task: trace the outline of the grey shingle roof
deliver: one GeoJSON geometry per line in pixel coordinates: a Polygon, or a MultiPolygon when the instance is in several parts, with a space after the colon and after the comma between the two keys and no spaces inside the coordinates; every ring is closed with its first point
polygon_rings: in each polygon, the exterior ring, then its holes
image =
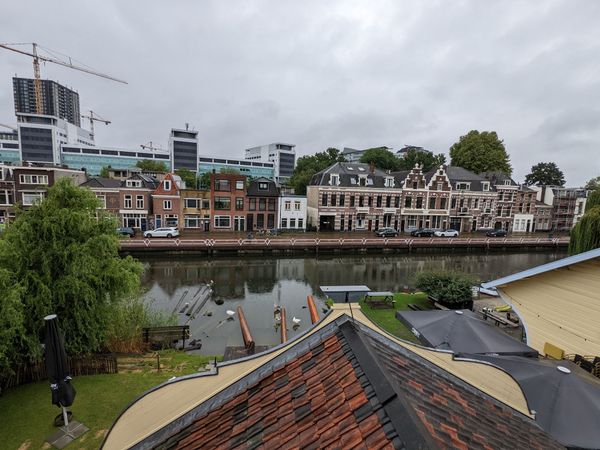
{"type": "Polygon", "coordinates": [[[249,184],[247,191],[247,196],[275,197],[279,196],[279,190],[275,182],[271,180],[264,177],[260,177],[252,180],[249,184]],[[267,183],[267,190],[259,190],[259,183],[267,183]]]}
{"type": "Polygon", "coordinates": [[[99,177],[92,177],[85,182],[81,184],[82,187],[99,188],[105,188],[116,189],[121,186],[121,181],[119,180],[107,178],[99,177]]]}
{"type": "Polygon", "coordinates": [[[359,186],[358,180],[359,176],[366,176],[367,180],[371,180],[371,184],[362,187],[380,188],[385,186],[385,177],[394,176],[376,168],[371,172],[370,164],[361,163],[341,162],[331,166],[314,175],[311,179],[310,185],[316,185],[329,186],[330,177],[333,173],[339,175],[339,187],[352,187],[359,186]]]}

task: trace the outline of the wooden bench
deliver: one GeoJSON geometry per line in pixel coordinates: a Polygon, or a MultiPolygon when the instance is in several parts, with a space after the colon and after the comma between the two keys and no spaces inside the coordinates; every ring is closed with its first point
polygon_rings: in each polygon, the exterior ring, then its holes
{"type": "Polygon", "coordinates": [[[422,307],[416,304],[408,304],[408,308],[415,311],[420,311],[425,310],[422,307]]]}
{"type": "Polygon", "coordinates": [[[368,292],[365,296],[365,303],[374,309],[394,309],[395,305],[394,294],[391,292],[368,292]]]}
{"type": "Polygon", "coordinates": [[[483,317],[483,319],[486,320],[489,318],[493,320],[494,321],[496,326],[498,326],[501,324],[505,326],[514,328],[519,326],[519,324],[518,323],[514,323],[503,318],[489,311],[485,310],[482,311],[483,317]]]}
{"type": "Polygon", "coordinates": [[[150,327],[142,328],[142,334],[143,342],[151,345],[152,346],[157,346],[163,348],[167,346],[170,347],[175,342],[181,340],[183,341],[182,348],[184,348],[186,339],[189,339],[190,335],[188,325],[184,325],[180,326],[150,327]]]}

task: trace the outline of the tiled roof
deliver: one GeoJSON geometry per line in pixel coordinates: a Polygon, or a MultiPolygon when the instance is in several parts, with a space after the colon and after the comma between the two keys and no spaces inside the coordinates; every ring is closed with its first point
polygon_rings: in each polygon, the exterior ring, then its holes
{"type": "Polygon", "coordinates": [[[291,348],[137,444],[136,448],[366,448],[403,448],[410,449],[431,448],[482,449],[486,448],[547,449],[563,448],[538,427],[535,422],[504,405],[362,324],[352,322],[348,316],[343,316],[314,333],[310,338],[291,348]]]}
{"type": "Polygon", "coordinates": [[[93,177],[84,182],[79,186],[94,188],[110,188],[115,189],[121,187],[121,181],[119,180],[107,178],[99,177],[93,177]]]}
{"type": "Polygon", "coordinates": [[[273,197],[279,196],[279,189],[274,181],[264,177],[260,177],[252,180],[249,184],[247,190],[247,195],[250,196],[273,197]],[[259,190],[259,183],[267,183],[267,190],[259,190]]]}
{"type": "Polygon", "coordinates": [[[373,183],[361,187],[374,188],[380,188],[385,186],[385,177],[394,176],[376,168],[371,173],[371,168],[369,164],[361,163],[341,162],[333,165],[319,172],[312,177],[309,185],[316,185],[329,186],[330,176],[334,174],[339,176],[339,186],[344,187],[359,187],[358,176],[365,176],[373,183]]]}
{"type": "Polygon", "coordinates": [[[490,180],[494,184],[504,184],[504,180],[510,180],[510,186],[517,186],[517,183],[505,172],[494,171],[490,172],[482,172],[480,175],[484,178],[490,180]]]}

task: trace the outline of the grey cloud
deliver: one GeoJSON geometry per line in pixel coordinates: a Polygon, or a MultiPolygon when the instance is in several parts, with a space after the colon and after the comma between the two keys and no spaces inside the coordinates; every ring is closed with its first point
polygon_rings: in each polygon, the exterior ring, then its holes
{"type": "MultiPolygon", "coordinates": [[[[132,147],[148,141],[166,145],[169,128],[188,122],[199,131],[202,151],[241,158],[246,147],[278,140],[296,143],[300,155],[330,147],[419,144],[443,153],[469,129],[496,130],[509,150],[517,179],[522,180],[533,163],[554,159],[566,173],[568,183],[575,186],[600,173],[598,118],[600,61],[597,56],[600,45],[600,2],[559,0],[542,2],[420,1],[256,1],[100,2],[63,1],[60,9],[42,0],[4,4],[3,39],[18,42],[35,41],[73,56],[99,70],[129,80],[127,87],[51,65],[42,66],[43,76],[60,80],[80,91],[82,105],[107,117],[114,123],[96,130],[100,144],[132,147]]],[[[13,120],[11,75],[31,76],[31,61],[3,50],[0,56],[3,78],[0,82],[0,123],[13,120]]]]}

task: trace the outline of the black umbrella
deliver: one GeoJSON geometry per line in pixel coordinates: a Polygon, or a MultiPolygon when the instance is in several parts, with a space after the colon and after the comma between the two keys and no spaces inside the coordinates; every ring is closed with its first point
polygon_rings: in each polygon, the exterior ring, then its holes
{"type": "Polygon", "coordinates": [[[523,391],[530,409],[535,411],[535,419],[543,429],[563,444],[570,447],[585,448],[600,448],[600,380],[569,361],[559,360],[524,358],[516,356],[501,356],[471,355],[470,358],[488,362],[502,369],[514,378],[523,391]]]}
{"type": "Polygon", "coordinates": [[[395,316],[408,326],[412,331],[424,344],[434,348],[450,350],[456,353],[499,354],[538,357],[538,352],[525,344],[512,338],[499,330],[488,322],[480,319],[476,314],[469,310],[437,310],[435,311],[398,311],[395,316]]]}
{"type": "Polygon", "coordinates": [[[65,408],[72,405],[75,398],[76,393],[71,381],[70,370],[62,336],[58,325],[57,316],[54,314],[45,317],[45,360],[47,373],[50,383],[52,394],[52,403],[60,407],[65,408]]]}

